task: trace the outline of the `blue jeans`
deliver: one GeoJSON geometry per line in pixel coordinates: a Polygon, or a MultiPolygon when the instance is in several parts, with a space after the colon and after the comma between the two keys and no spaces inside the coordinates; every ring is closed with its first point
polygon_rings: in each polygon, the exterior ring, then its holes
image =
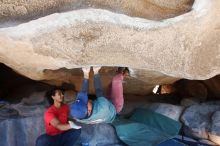
{"type": "MultiPolygon", "coordinates": [[[[88,79],[84,79],[83,82],[80,92],[78,92],[77,97],[77,99],[79,99],[83,101],[83,103],[87,103],[88,101],[88,95],[87,97],[88,93],[89,84],[88,79]]],[[[88,104],[84,105],[87,106],[87,105],[88,104]]]]}
{"type": "MultiPolygon", "coordinates": [[[[96,97],[103,97],[103,91],[101,82],[100,77],[99,73],[98,75],[97,73],[95,76],[94,74],[94,84],[96,97]]],[[[88,79],[84,79],[83,82],[81,89],[79,93],[86,93],[88,96],[88,92],[89,84],[88,79]]]]}
{"type": "Polygon", "coordinates": [[[96,97],[104,97],[103,94],[102,84],[101,83],[100,76],[101,75],[98,74],[94,75],[94,84],[96,97]]]}
{"type": "Polygon", "coordinates": [[[54,136],[50,136],[46,134],[44,134],[37,138],[36,142],[36,146],[74,146],[75,143],[79,137],[81,133],[81,130],[80,129],[76,130],[77,129],[70,129],[72,130],[65,131],[65,132],[54,136]]]}

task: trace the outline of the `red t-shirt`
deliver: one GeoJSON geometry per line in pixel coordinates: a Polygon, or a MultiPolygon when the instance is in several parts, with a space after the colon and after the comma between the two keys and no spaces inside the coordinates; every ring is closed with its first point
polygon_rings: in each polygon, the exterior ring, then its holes
{"type": "Polygon", "coordinates": [[[57,108],[53,105],[50,107],[48,109],[45,113],[44,115],[44,119],[46,131],[47,134],[52,136],[55,135],[59,134],[63,132],[65,132],[60,130],[59,130],[50,124],[51,120],[54,120],[52,119],[56,118],[61,122],[59,123],[66,124],[68,120],[69,108],[70,107],[66,104],[63,104],[60,108],[57,108]]]}

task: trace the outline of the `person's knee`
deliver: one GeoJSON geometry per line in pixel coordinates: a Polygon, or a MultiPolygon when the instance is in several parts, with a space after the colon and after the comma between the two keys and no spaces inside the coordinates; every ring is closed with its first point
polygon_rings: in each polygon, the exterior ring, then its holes
{"type": "Polygon", "coordinates": [[[81,133],[81,129],[77,129],[76,131],[75,129],[76,136],[79,137],[81,133]]]}
{"type": "Polygon", "coordinates": [[[48,146],[49,142],[49,139],[47,135],[46,134],[42,134],[44,135],[39,136],[36,141],[36,146],[48,146]]]}
{"type": "Polygon", "coordinates": [[[75,138],[76,139],[80,136],[81,132],[81,129],[72,129],[67,132],[69,132],[68,136],[69,134],[69,138],[73,138],[74,139],[75,138]]]}

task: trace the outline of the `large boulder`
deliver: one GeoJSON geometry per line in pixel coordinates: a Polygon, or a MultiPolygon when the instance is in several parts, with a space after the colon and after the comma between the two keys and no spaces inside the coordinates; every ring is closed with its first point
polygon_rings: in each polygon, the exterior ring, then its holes
{"type": "Polygon", "coordinates": [[[96,124],[88,125],[84,124],[82,125],[82,129],[81,134],[79,140],[79,144],[81,140],[81,142],[85,142],[89,143],[89,146],[108,146],[112,145],[117,146],[124,146],[124,144],[122,144],[118,137],[114,127],[112,125],[104,123],[100,123],[102,124],[96,124]]]}
{"type": "Polygon", "coordinates": [[[44,127],[43,118],[42,116],[32,116],[34,117],[18,118],[11,118],[0,122],[0,130],[1,128],[0,137],[0,145],[3,146],[35,146],[35,143],[38,136],[44,133],[45,133],[44,127]]]}
{"type": "Polygon", "coordinates": [[[161,19],[173,17],[181,14],[191,10],[192,5],[195,0],[164,0],[163,2],[159,0],[140,0],[136,2],[132,0],[123,0],[119,1],[115,0],[110,1],[100,0],[86,0],[88,1],[80,0],[52,0],[48,1],[40,0],[25,1],[19,0],[16,1],[12,0],[8,0],[6,1],[0,1],[0,22],[9,21],[9,20],[18,21],[22,21],[44,16],[53,13],[73,10],[87,8],[92,8],[105,9],[120,13],[123,13],[127,15],[138,17],[143,17],[149,19],[159,20],[161,19]]]}
{"type": "MultiPolygon", "coordinates": [[[[36,139],[40,136],[40,135],[45,133],[43,118],[43,114],[37,116],[22,118],[13,118],[5,120],[0,122],[0,130],[1,128],[0,137],[0,145],[3,146],[35,146],[36,139]]],[[[86,125],[82,125],[82,130],[78,144],[81,146],[81,141],[86,142],[88,142],[90,146],[107,146],[111,145],[118,146],[124,146],[118,138],[114,128],[111,125],[102,123],[104,124],[86,125]]]]}
{"type": "MultiPolygon", "coordinates": [[[[134,6],[134,10],[147,10],[149,9],[139,7],[145,6],[143,2],[137,3],[130,2],[128,8],[123,1],[117,11],[108,8],[111,6],[118,6],[116,2],[104,3],[102,9],[93,9],[101,3],[89,1],[84,8],[91,7],[88,9],[80,9],[83,4],[78,1],[62,3],[64,1],[58,1],[42,4],[46,7],[41,8],[42,1],[36,2],[36,5],[28,5],[22,1],[21,6],[29,10],[21,16],[30,17],[38,10],[46,13],[46,9],[56,8],[63,4],[62,6],[73,4],[76,9],[66,12],[57,13],[49,15],[39,15],[40,18],[9,27],[2,23],[0,30],[0,61],[13,69],[19,73],[34,80],[42,80],[52,84],[66,82],[70,82],[76,84],[80,80],[79,76],[75,76],[67,69],[79,68],[83,66],[97,65],[108,66],[127,66],[135,70],[132,78],[144,82],[143,86],[148,86],[146,93],[156,84],[172,83],[180,78],[195,79],[207,79],[220,73],[220,63],[219,54],[220,50],[219,43],[219,27],[220,23],[219,16],[219,8],[220,4],[219,0],[195,0],[195,2],[186,0],[177,1],[175,0],[161,2],[154,0],[149,1],[158,6],[162,6],[173,9],[187,6],[189,12],[185,14],[161,21],[152,21],[148,20],[144,17],[133,17],[127,13],[121,14],[114,12],[120,12],[126,8],[130,10],[130,6],[134,6]],[[59,75],[54,76],[49,73],[55,73],[60,71],[59,75]],[[71,75],[65,77],[65,74],[71,75]],[[69,77],[73,77],[72,81],[69,77]],[[102,10],[105,8],[109,10],[102,10]]],[[[11,23],[17,23],[17,19],[10,15],[11,11],[20,12],[23,8],[17,10],[18,2],[9,1],[7,5],[4,1],[2,5],[4,9],[2,17],[9,17],[11,23]],[[15,9],[7,8],[12,6],[15,9]]],[[[141,90],[136,90],[132,93],[139,93],[141,90]]],[[[159,10],[156,7],[153,14],[159,10]]]]}
{"type": "Polygon", "coordinates": [[[184,98],[182,99],[180,104],[182,105],[180,106],[188,107],[192,105],[195,105],[200,103],[200,100],[196,98],[184,98]]]}
{"type": "Polygon", "coordinates": [[[178,95],[179,96],[185,98],[196,98],[200,101],[202,102],[206,101],[206,100],[208,96],[208,90],[206,86],[205,85],[202,81],[190,80],[183,79],[181,80],[180,80],[176,82],[175,81],[176,92],[178,95]]]}
{"type": "Polygon", "coordinates": [[[209,134],[210,141],[211,140],[219,145],[220,145],[220,111],[217,111],[213,113],[212,117],[211,126],[209,134]]]}
{"type": "Polygon", "coordinates": [[[203,82],[206,86],[208,90],[209,93],[208,96],[210,99],[219,99],[220,97],[220,89],[219,91],[220,87],[220,75],[218,75],[208,80],[204,80],[203,82]]]}
{"type": "Polygon", "coordinates": [[[149,109],[157,113],[161,114],[174,120],[179,121],[179,119],[184,109],[185,108],[180,106],[164,103],[151,103],[150,105],[150,103],[144,106],[144,107],[149,109]]]}
{"type": "Polygon", "coordinates": [[[181,121],[182,121],[184,125],[183,129],[185,134],[190,137],[193,137],[197,139],[209,139],[214,142],[217,143],[219,143],[218,139],[220,135],[219,122],[219,115],[220,107],[219,102],[211,102],[209,103],[205,103],[197,105],[193,105],[189,107],[186,109],[181,117],[181,121]],[[212,137],[216,136],[215,137],[215,138],[212,137]]]}

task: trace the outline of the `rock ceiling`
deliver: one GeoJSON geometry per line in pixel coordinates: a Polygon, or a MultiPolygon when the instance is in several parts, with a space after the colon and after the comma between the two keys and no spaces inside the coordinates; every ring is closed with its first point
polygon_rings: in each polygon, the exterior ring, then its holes
{"type": "Polygon", "coordinates": [[[45,1],[41,0],[21,1],[4,0],[0,2],[0,62],[8,66],[17,72],[25,76],[35,80],[40,80],[54,84],[65,82],[76,84],[79,80],[80,72],[74,70],[84,66],[99,65],[105,66],[102,71],[104,75],[113,74],[113,68],[107,67],[124,66],[128,66],[132,71],[132,75],[129,80],[130,85],[128,84],[131,91],[136,84],[146,89],[147,93],[154,85],[171,83],[181,78],[202,80],[210,78],[220,73],[220,0],[147,0],[129,1],[125,0],[119,1],[90,0],[86,1],[82,0],[51,0],[45,1]]]}

